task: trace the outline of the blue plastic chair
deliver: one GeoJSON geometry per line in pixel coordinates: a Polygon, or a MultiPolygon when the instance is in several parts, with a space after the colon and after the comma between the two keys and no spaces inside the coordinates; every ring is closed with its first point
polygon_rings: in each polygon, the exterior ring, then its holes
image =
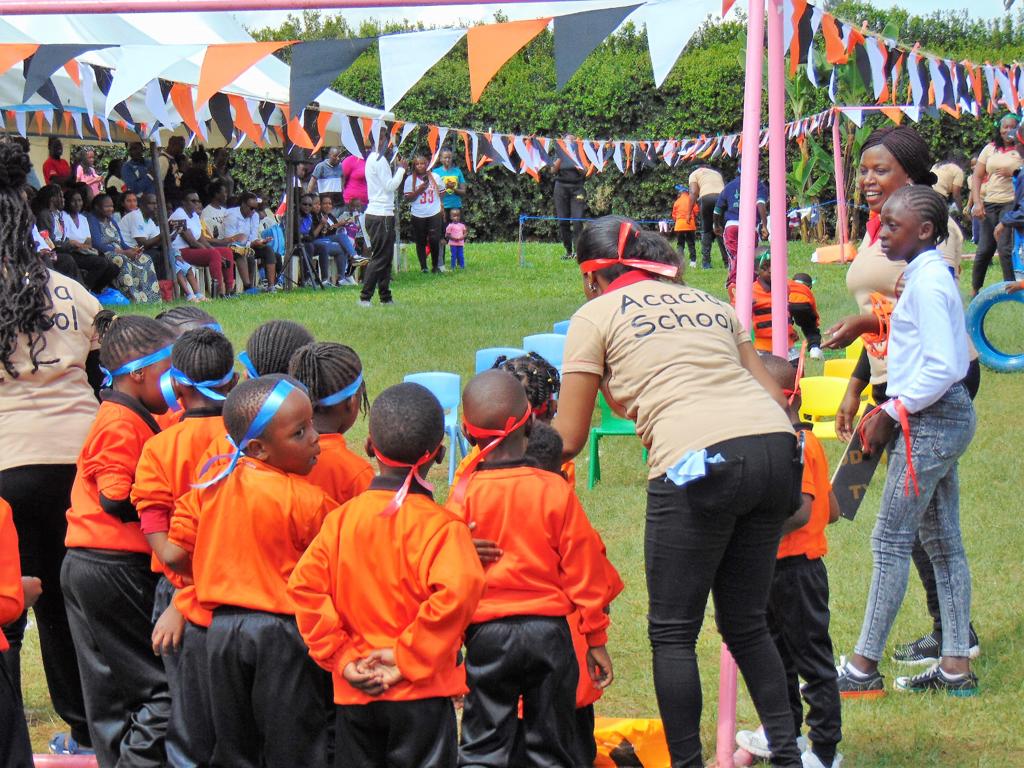
{"type": "Polygon", "coordinates": [[[570,323],[569,319],[562,321],[558,321],[553,324],[553,333],[561,335],[567,335],[570,323]]]}
{"type": "Polygon", "coordinates": [[[523,348],[528,352],[535,352],[544,358],[561,372],[566,336],[554,333],[545,333],[523,337],[523,348]]]}
{"type": "Polygon", "coordinates": [[[525,349],[508,347],[493,347],[478,350],[475,354],[475,373],[479,374],[484,371],[491,369],[499,356],[504,356],[508,358],[523,357],[526,353],[525,349]]]}
{"type": "Polygon", "coordinates": [[[418,384],[426,388],[438,399],[445,413],[445,431],[449,438],[449,468],[448,479],[449,485],[453,482],[455,470],[459,460],[458,452],[462,458],[468,453],[468,447],[462,434],[459,419],[459,408],[461,401],[461,377],[457,374],[445,372],[424,372],[406,375],[403,382],[418,384]]]}

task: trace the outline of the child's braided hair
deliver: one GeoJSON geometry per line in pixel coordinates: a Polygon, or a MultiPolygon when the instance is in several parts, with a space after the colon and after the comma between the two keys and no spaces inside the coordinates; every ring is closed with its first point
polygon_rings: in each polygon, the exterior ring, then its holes
{"type": "Polygon", "coordinates": [[[132,361],[153,353],[174,343],[176,335],[171,328],[152,318],[139,315],[119,316],[109,310],[103,310],[96,314],[95,327],[101,341],[100,354],[100,364],[105,368],[112,371],[132,361]]]}
{"type": "Polygon", "coordinates": [[[931,187],[922,185],[900,187],[891,195],[887,204],[898,202],[917,214],[923,221],[928,221],[933,224],[936,243],[946,240],[949,235],[948,225],[949,219],[948,205],[944,198],[931,187]]]}
{"type": "Polygon", "coordinates": [[[246,344],[246,351],[260,376],[287,373],[292,355],[301,347],[314,341],[312,334],[301,324],[285,320],[272,320],[261,325],[251,334],[246,344]]]}
{"type": "MultiPolygon", "coordinates": [[[[339,343],[327,342],[314,342],[301,347],[293,354],[289,363],[288,373],[306,386],[313,403],[340,391],[352,384],[363,371],[362,363],[357,353],[350,347],[339,343]]],[[[369,409],[369,400],[364,386],[361,399],[361,410],[365,415],[369,409]]]]}
{"type": "Polygon", "coordinates": [[[0,140],[0,362],[8,375],[15,378],[19,375],[11,360],[19,345],[19,335],[25,334],[33,373],[40,367],[40,355],[46,347],[45,333],[53,326],[53,304],[47,288],[49,276],[46,266],[36,253],[32,237],[34,218],[25,194],[27,176],[31,168],[29,157],[18,143],[0,140]]]}
{"type": "Polygon", "coordinates": [[[214,381],[222,379],[231,371],[234,365],[234,351],[231,342],[222,334],[208,328],[199,328],[188,331],[175,342],[171,359],[172,365],[195,382],[214,381]]]}
{"type": "Polygon", "coordinates": [[[217,324],[217,320],[207,312],[194,305],[180,305],[164,311],[156,315],[156,319],[173,328],[179,333],[199,328],[217,324]]]}
{"type": "Polygon", "coordinates": [[[538,417],[549,418],[548,407],[560,390],[560,376],[558,370],[544,358],[535,352],[531,352],[526,355],[514,358],[499,356],[496,360],[493,367],[510,373],[522,383],[531,407],[538,417]]]}

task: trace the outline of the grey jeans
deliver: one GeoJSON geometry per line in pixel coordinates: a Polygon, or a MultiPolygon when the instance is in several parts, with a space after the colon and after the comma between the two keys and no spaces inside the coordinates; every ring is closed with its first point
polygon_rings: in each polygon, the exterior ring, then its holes
{"type": "Polygon", "coordinates": [[[917,533],[934,567],[943,629],[942,654],[948,656],[968,657],[971,579],[960,531],[957,462],[970,444],[976,425],[974,409],[964,384],[956,383],[939,401],[909,418],[912,462],[920,494],[905,493],[908,464],[904,435],[898,430],[889,451],[889,464],[880,512],[872,535],[873,575],[860,637],[855,647],[856,652],[873,661],[881,660],[887,638],[906,592],[912,547],[917,533]]]}

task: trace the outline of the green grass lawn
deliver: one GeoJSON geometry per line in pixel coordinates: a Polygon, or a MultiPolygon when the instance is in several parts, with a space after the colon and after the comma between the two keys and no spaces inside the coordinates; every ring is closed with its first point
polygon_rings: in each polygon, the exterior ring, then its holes
{"type": "MultiPolygon", "coordinates": [[[[1024,402],[1024,376],[984,371],[978,401],[979,429],[961,468],[963,528],[974,581],[974,617],[984,651],[975,665],[983,695],[973,699],[890,694],[878,701],[844,704],[844,741],[841,747],[849,766],[986,766],[1007,764],[1017,754],[1016,732],[1020,731],[1024,678],[1014,665],[1024,653],[1024,615],[1021,611],[1020,551],[1024,550],[1024,533],[1020,524],[1021,407],[1024,402]]],[[[371,397],[412,371],[445,370],[471,376],[475,350],[487,346],[518,346],[523,335],[550,330],[552,322],[568,318],[583,301],[580,275],[574,264],[560,261],[558,245],[530,244],[526,250],[528,267],[518,268],[515,243],[467,245],[467,272],[434,276],[411,272],[398,274],[393,287],[398,306],[358,308],[353,288],[323,292],[299,291],[206,304],[239,349],[257,324],[276,317],[304,322],[318,339],[346,342],[360,353],[371,397]]],[[[627,586],[614,605],[610,647],[616,666],[616,682],[598,705],[598,715],[657,717],[646,631],[646,597],[642,556],[646,472],[638,439],[602,440],[603,481],[591,492],[584,489],[588,459],[582,455],[576,464],[581,498],[627,586]]],[[[837,653],[850,653],[859,630],[871,572],[870,538],[883,477],[877,476],[855,522],[841,520],[829,530],[831,552],[827,558],[832,588],[832,634],[837,653]]],[[[855,308],[844,287],[845,268],[810,264],[808,246],[792,245],[790,273],[808,270],[816,279],[815,289],[824,327],[855,308]]],[[[27,706],[35,751],[44,751],[48,736],[60,726],[50,708],[34,632],[29,632],[23,664],[27,706]]],[[[704,740],[706,756],[713,754],[719,639],[710,609],[698,650],[704,685],[704,740]]],[[[889,642],[911,640],[930,628],[921,584],[912,572],[910,590],[889,642]]],[[[1015,303],[991,314],[990,337],[1007,351],[1022,351],[1024,315],[1015,303]]],[[[723,297],[724,270],[720,266],[711,272],[694,271],[686,276],[690,283],[723,297]]],[[[739,727],[755,727],[757,717],[744,691],[740,691],[739,727]]],[[[366,422],[360,420],[350,433],[356,446],[365,435],[366,422]]],[[[881,667],[889,685],[900,669],[886,661],[881,667]]],[[[840,455],[840,445],[831,443],[826,446],[833,465],[840,455]]],[[[822,363],[808,360],[808,375],[820,374],[822,363]]]]}

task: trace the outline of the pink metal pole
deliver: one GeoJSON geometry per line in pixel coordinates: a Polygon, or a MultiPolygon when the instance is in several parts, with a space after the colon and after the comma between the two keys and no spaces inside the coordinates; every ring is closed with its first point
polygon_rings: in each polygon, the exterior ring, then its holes
{"type": "Polygon", "coordinates": [[[785,116],[785,69],[783,43],[782,0],[769,0],[767,8],[768,70],[768,108],[770,211],[770,228],[772,323],[772,354],[787,359],[789,350],[787,216],[785,116]]]}
{"type": "MultiPolygon", "coordinates": [[[[271,10],[299,10],[374,7],[387,7],[472,5],[464,0],[403,0],[1,0],[0,5],[0,15],[92,14],[154,12],[266,11],[271,10]]],[[[530,2],[534,0],[503,0],[503,4],[530,2]]],[[[560,3],[567,0],[553,0],[560,3]]]]}
{"type": "Polygon", "coordinates": [[[726,645],[722,643],[721,647],[716,754],[716,768],[734,768],[735,764],[733,757],[735,748],[737,690],[737,666],[726,645]]]}
{"type": "MultiPolygon", "coordinates": [[[[749,330],[751,326],[752,302],[752,285],[754,277],[754,259],[757,212],[756,208],[761,117],[762,61],[764,46],[764,0],[749,0],[748,19],[742,137],[739,234],[737,258],[736,310],[741,323],[749,330]]],[[[720,762],[719,767],[731,766],[731,749],[728,762],[720,762]]],[[[720,740],[718,752],[720,758],[724,754],[720,740]]]]}
{"type": "Polygon", "coordinates": [[[844,174],[844,166],[842,154],[840,123],[840,113],[836,110],[833,114],[832,134],[833,146],[834,169],[836,188],[837,210],[837,219],[836,228],[841,251],[842,262],[845,263],[847,259],[848,223],[848,216],[846,196],[846,184],[844,174]]]}

